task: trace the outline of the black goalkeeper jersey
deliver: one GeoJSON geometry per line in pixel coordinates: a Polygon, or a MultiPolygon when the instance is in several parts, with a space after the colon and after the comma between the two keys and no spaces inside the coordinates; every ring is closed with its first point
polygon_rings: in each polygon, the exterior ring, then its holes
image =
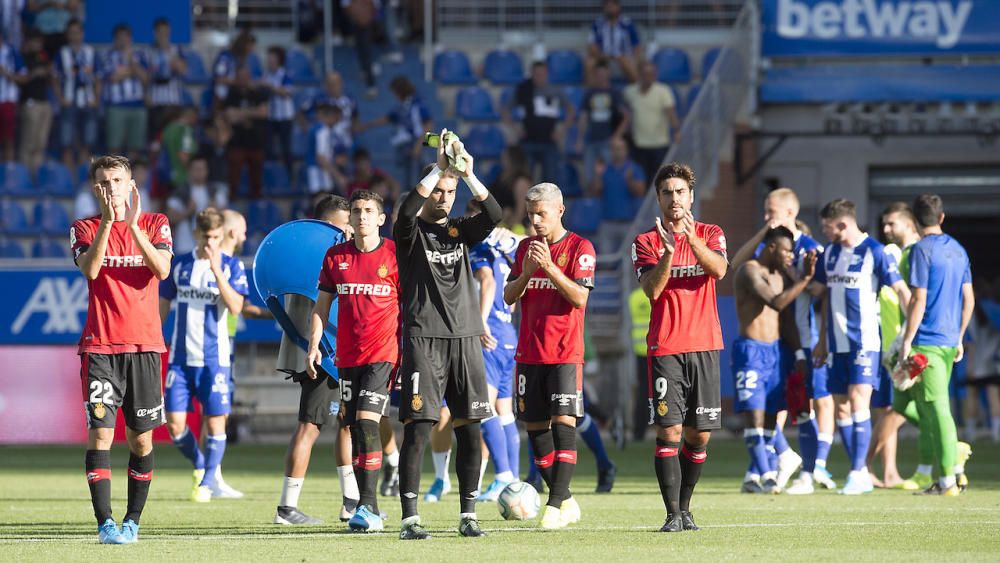
{"type": "Polygon", "coordinates": [[[483,203],[484,212],[472,217],[452,218],[445,224],[428,223],[417,216],[426,199],[413,189],[402,202],[398,218],[393,230],[398,264],[404,337],[424,337],[457,338],[482,335],[484,331],[480,313],[478,295],[468,256],[469,248],[485,239],[502,219],[502,209],[491,194],[483,203]]]}

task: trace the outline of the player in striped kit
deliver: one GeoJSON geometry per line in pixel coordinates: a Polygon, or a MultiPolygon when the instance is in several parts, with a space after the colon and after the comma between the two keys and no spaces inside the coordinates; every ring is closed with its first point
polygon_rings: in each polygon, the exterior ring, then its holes
{"type": "Polygon", "coordinates": [[[231,341],[228,335],[228,315],[240,315],[248,291],[247,278],[242,263],[236,258],[223,253],[220,248],[224,237],[224,215],[216,208],[208,208],[197,215],[195,231],[197,244],[193,252],[175,258],[169,276],[160,286],[160,317],[165,320],[172,302],[176,301],[176,315],[171,345],[165,396],[168,427],[171,437],[182,453],[194,466],[194,486],[190,498],[195,502],[210,502],[214,488],[218,488],[217,471],[226,449],[226,420],[231,408],[231,341]],[[190,409],[195,398],[201,403],[203,416],[207,419],[208,434],[203,454],[186,423],[186,414],[190,409]]]}
{"type": "Polygon", "coordinates": [[[162,131],[174,114],[180,110],[183,105],[183,79],[188,70],[182,46],[171,44],[171,27],[168,19],[160,17],[153,24],[154,41],[147,53],[149,68],[149,78],[148,93],[150,130],[154,138],[162,131]]]}
{"type": "Polygon", "coordinates": [[[883,245],[860,230],[857,224],[855,204],[845,199],[836,199],[825,205],[820,214],[823,233],[831,242],[817,265],[813,289],[822,289],[824,321],[821,325],[819,339],[813,353],[814,365],[828,367],[828,389],[834,396],[838,429],[851,462],[851,471],[841,494],[858,496],[874,489],[865,461],[871,439],[872,428],[870,406],[872,393],[880,385],[879,370],[881,347],[878,294],[882,286],[891,286],[904,306],[909,302],[910,292],[898,271],[898,265],[893,257],[885,252],[883,245]]]}

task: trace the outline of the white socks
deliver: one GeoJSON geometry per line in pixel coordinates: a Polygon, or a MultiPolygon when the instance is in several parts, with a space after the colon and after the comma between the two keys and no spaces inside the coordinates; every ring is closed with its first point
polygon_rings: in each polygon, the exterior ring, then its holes
{"type": "Polygon", "coordinates": [[[443,452],[432,452],[432,457],[435,470],[436,479],[440,479],[446,482],[450,482],[450,479],[448,471],[450,459],[451,450],[443,452]]]}
{"type": "Polygon", "coordinates": [[[398,448],[397,450],[390,454],[384,456],[383,459],[385,463],[392,467],[398,467],[399,463],[400,455],[398,448]]]}
{"type": "Polygon", "coordinates": [[[928,465],[918,465],[916,472],[922,474],[931,475],[933,470],[931,465],[927,464],[928,465]]]}
{"type": "Polygon", "coordinates": [[[293,508],[297,507],[299,496],[304,482],[304,478],[294,478],[286,476],[284,480],[282,490],[279,506],[284,506],[293,508]]]}
{"type": "Polygon", "coordinates": [[[337,468],[338,475],[343,496],[348,499],[356,500],[360,500],[360,493],[354,473],[352,465],[344,465],[337,468]]]}

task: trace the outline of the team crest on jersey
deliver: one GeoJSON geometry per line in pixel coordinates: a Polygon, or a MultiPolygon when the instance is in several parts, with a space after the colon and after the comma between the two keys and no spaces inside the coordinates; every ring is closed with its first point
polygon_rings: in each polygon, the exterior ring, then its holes
{"type": "Polygon", "coordinates": [[[387,265],[383,264],[381,264],[378,269],[377,271],[377,275],[381,278],[385,278],[388,274],[388,269],[387,265]]]}
{"type": "Polygon", "coordinates": [[[94,418],[99,420],[103,419],[106,413],[106,409],[104,403],[97,403],[94,405],[93,412],[94,418]]]}
{"type": "Polygon", "coordinates": [[[658,402],[657,409],[657,414],[662,417],[668,413],[668,407],[665,401],[662,400],[658,402]]]}
{"type": "Polygon", "coordinates": [[[560,254],[558,258],[557,259],[557,265],[561,268],[565,267],[568,262],[568,257],[567,253],[563,252],[565,253],[560,254]]]}
{"type": "Polygon", "coordinates": [[[524,413],[526,410],[526,404],[524,399],[519,397],[518,402],[518,406],[519,412],[524,413]]]}
{"type": "Polygon", "coordinates": [[[448,229],[448,235],[453,238],[457,238],[459,236],[459,232],[456,226],[450,226],[448,229]]]}
{"type": "Polygon", "coordinates": [[[422,397],[418,394],[414,394],[411,400],[411,410],[416,411],[420,411],[423,405],[422,397]]]}

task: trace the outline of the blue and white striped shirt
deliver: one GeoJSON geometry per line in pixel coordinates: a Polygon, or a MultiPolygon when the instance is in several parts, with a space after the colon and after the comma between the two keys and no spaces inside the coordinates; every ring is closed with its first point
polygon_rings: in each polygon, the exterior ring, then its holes
{"type": "Polygon", "coordinates": [[[896,259],[885,252],[883,245],[870,237],[866,236],[856,247],[835,244],[828,246],[816,267],[815,280],[827,287],[828,348],[831,353],[855,353],[859,351],[877,352],[881,350],[879,292],[882,286],[890,286],[901,280],[896,259]]]}
{"type": "MultiPolygon", "coordinates": [[[[6,72],[14,74],[24,74],[25,71],[22,59],[16,49],[9,44],[5,43],[0,44],[0,68],[3,68],[6,72]]],[[[17,84],[12,80],[5,77],[0,77],[0,103],[17,102],[19,97],[19,89],[17,84]]]]}
{"type": "Polygon", "coordinates": [[[424,131],[424,122],[430,119],[429,112],[417,96],[411,96],[405,100],[389,114],[389,121],[397,126],[396,132],[392,138],[392,144],[396,146],[411,143],[423,137],[424,131]]]}
{"type": "Polygon", "coordinates": [[[183,58],[183,51],[181,47],[176,45],[170,45],[165,50],[154,45],[149,51],[147,57],[149,64],[150,78],[149,89],[151,105],[156,106],[179,106],[183,104],[183,75],[171,69],[171,61],[176,58],[183,58]]]}
{"type": "Polygon", "coordinates": [[[124,51],[116,49],[111,49],[106,53],[102,71],[106,85],[104,96],[107,102],[113,106],[136,106],[143,105],[145,99],[144,84],[139,78],[132,76],[117,82],[113,81],[112,77],[118,69],[130,66],[133,62],[145,68],[149,68],[145,56],[141,51],[131,50],[131,57],[128,57],[124,51]]]}
{"type": "Polygon", "coordinates": [[[614,57],[631,55],[640,41],[636,27],[628,17],[620,16],[616,22],[612,23],[602,16],[593,23],[588,42],[597,46],[605,55],[614,57]]]}
{"type": "MultiPolygon", "coordinates": [[[[295,106],[293,98],[291,94],[284,96],[272,92],[270,96],[269,105],[269,119],[273,121],[290,121],[294,119],[295,113],[295,106]]],[[[286,68],[282,67],[274,71],[266,74],[265,79],[268,84],[274,87],[279,87],[290,90],[292,83],[286,68]]]]}
{"type": "Polygon", "coordinates": [[[228,86],[217,82],[217,79],[221,77],[231,79],[235,77],[237,68],[237,61],[233,54],[228,50],[220,52],[213,66],[213,87],[215,95],[218,99],[225,99],[228,94],[228,86]]]}
{"type": "Polygon", "coordinates": [[[79,50],[75,50],[69,45],[62,47],[55,62],[56,70],[60,77],[63,98],[70,101],[74,107],[87,107],[96,101],[95,82],[97,75],[97,58],[95,49],[89,45],[81,45],[79,50]]]}

